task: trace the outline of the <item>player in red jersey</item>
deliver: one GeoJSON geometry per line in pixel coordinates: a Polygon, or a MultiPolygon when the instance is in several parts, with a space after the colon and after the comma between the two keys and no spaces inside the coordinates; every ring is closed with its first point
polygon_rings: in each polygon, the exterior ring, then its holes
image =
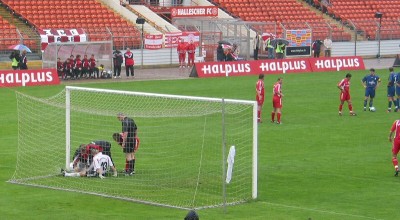
{"type": "Polygon", "coordinates": [[[195,43],[194,45],[193,40],[191,40],[189,44],[188,43],[186,50],[187,48],[188,58],[188,66],[190,66],[190,67],[194,65],[195,52],[196,48],[195,43]]]}
{"type": "Polygon", "coordinates": [[[282,78],[278,78],[277,82],[274,84],[273,89],[273,110],[271,114],[271,122],[274,123],[275,121],[275,114],[277,115],[277,119],[276,123],[279,124],[281,124],[281,118],[282,100],[283,94],[281,88],[283,80],[282,78]]]}
{"type": "Polygon", "coordinates": [[[182,40],[178,43],[177,51],[179,58],[179,63],[180,67],[178,68],[185,68],[186,66],[185,62],[186,54],[186,42],[185,44],[184,39],[180,39],[182,40]]]}
{"type": "Polygon", "coordinates": [[[347,73],[344,79],[343,79],[339,82],[337,86],[341,91],[340,98],[339,113],[340,117],[342,114],[342,110],[344,102],[347,101],[349,110],[350,112],[350,116],[355,116],[356,114],[353,110],[350,93],[350,82],[352,75],[349,73],[347,73]]]}
{"type": "Polygon", "coordinates": [[[389,142],[392,142],[392,162],[394,166],[395,170],[395,176],[398,176],[399,172],[397,156],[398,152],[399,154],[400,146],[400,120],[395,120],[390,130],[389,137],[389,142]],[[395,134],[394,136],[393,138],[393,134],[395,134]]]}
{"type": "Polygon", "coordinates": [[[58,77],[64,79],[64,67],[63,63],[60,58],[59,56],[57,59],[57,69],[58,77]]]}
{"type": "Polygon", "coordinates": [[[83,59],[82,60],[82,71],[81,76],[86,78],[90,78],[89,68],[90,66],[89,59],[88,59],[86,54],[85,54],[83,59]]]}
{"type": "Polygon", "coordinates": [[[83,65],[81,58],[81,57],[78,53],[75,58],[74,63],[73,69],[74,69],[75,78],[82,78],[82,63],[83,65]]]}
{"type": "Polygon", "coordinates": [[[260,123],[262,122],[261,118],[261,114],[262,108],[264,102],[265,96],[264,78],[264,74],[259,74],[258,80],[256,84],[256,92],[257,110],[257,114],[258,120],[256,120],[260,123]]]}
{"type": "Polygon", "coordinates": [[[94,54],[92,54],[90,59],[89,60],[89,73],[92,78],[99,78],[99,70],[97,66],[96,68],[96,60],[94,56],[94,54]]]}

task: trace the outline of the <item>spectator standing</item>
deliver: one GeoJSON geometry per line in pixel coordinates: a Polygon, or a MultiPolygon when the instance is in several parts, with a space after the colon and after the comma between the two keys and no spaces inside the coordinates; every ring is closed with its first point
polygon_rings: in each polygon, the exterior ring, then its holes
{"type": "Polygon", "coordinates": [[[271,42],[271,37],[269,37],[266,42],[267,48],[266,46],[268,53],[268,59],[273,59],[275,58],[274,53],[274,47],[271,42]]]}
{"type": "Polygon", "coordinates": [[[313,53],[313,57],[316,58],[320,57],[320,53],[321,45],[320,40],[315,40],[317,41],[314,41],[312,45],[313,53]]]}
{"type": "Polygon", "coordinates": [[[260,34],[256,32],[256,35],[253,41],[253,52],[254,52],[253,54],[254,60],[258,60],[258,57],[259,49],[261,46],[261,38],[260,34]]]}
{"type": "Polygon", "coordinates": [[[120,78],[121,71],[121,67],[123,62],[123,55],[119,50],[115,50],[113,53],[113,57],[114,71],[114,78],[120,78]]]}
{"type": "Polygon", "coordinates": [[[226,57],[225,58],[225,53],[221,43],[220,43],[217,48],[217,61],[222,62],[220,61],[225,61],[226,57]]]}
{"type": "Polygon", "coordinates": [[[194,45],[193,40],[191,40],[189,44],[188,44],[186,49],[188,54],[188,66],[190,66],[190,67],[194,65],[195,52],[196,48],[195,43],[194,45]]]}
{"type": "Polygon", "coordinates": [[[130,74],[133,78],[134,76],[134,59],[133,54],[130,50],[130,48],[127,48],[127,50],[124,54],[125,61],[126,73],[126,77],[129,78],[130,74]]]}
{"type": "Polygon", "coordinates": [[[12,68],[13,70],[17,70],[19,68],[19,64],[20,58],[19,51],[12,51],[12,52],[9,58],[12,60],[12,68]]]}
{"type": "Polygon", "coordinates": [[[282,41],[278,41],[278,42],[276,46],[276,58],[279,59],[283,59],[285,50],[285,45],[282,41]]]}
{"type": "Polygon", "coordinates": [[[327,36],[324,41],[323,43],[325,48],[325,57],[331,57],[332,41],[329,37],[330,36],[327,36]]]}
{"type": "Polygon", "coordinates": [[[22,70],[28,69],[27,63],[28,61],[27,62],[26,52],[27,54],[26,50],[23,50],[21,55],[20,58],[19,64],[19,68],[22,70]]]}

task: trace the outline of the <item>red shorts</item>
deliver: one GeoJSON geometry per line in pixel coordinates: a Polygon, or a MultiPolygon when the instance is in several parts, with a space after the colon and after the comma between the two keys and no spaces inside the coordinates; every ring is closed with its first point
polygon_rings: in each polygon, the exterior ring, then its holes
{"type": "Polygon", "coordinates": [[[277,96],[273,96],[273,107],[276,108],[282,108],[282,101],[281,97],[277,96]]]}
{"type": "Polygon", "coordinates": [[[393,142],[392,149],[392,153],[397,155],[399,153],[400,147],[400,139],[394,139],[393,142]]]}
{"type": "Polygon", "coordinates": [[[179,61],[181,62],[185,62],[186,54],[187,53],[179,53],[179,61]]]}
{"type": "Polygon", "coordinates": [[[343,91],[340,95],[340,100],[342,101],[346,101],[350,100],[351,96],[350,98],[350,93],[343,93],[343,91]]]}
{"type": "Polygon", "coordinates": [[[262,96],[257,96],[256,94],[256,100],[258,105],[261,106],[262,106],[264,102],[264,98],[266,97],[262,96]]]}

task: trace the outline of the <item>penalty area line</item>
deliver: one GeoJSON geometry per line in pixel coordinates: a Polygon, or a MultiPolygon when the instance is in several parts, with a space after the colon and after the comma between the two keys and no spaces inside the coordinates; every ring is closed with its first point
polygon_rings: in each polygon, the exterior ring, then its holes
{"type": "Polygon", "coordinates": [[[282,207],[287,208],[302,210],[311,211],[316,212],[342,216],[353,217],[364,219],[380,220],[384,220],[382,219],[371,217],[360,215],[351,214],[338,212],[332,211],[322,210],[310,208],[308,208],[296,206],[281,204],[268,202],[262,201],[260,202],[269,205],[282,207]]]}

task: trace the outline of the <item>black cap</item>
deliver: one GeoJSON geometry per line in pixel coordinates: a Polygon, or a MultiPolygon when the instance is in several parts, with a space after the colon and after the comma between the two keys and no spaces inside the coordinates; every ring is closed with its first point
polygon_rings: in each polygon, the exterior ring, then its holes
{"type": "Polygon", "coordinates": [[[199,216],[197,214],[194,210],[191,210],[191,212],[190,210],[184,219],[185,220],[199,220],[199,216]]]}

